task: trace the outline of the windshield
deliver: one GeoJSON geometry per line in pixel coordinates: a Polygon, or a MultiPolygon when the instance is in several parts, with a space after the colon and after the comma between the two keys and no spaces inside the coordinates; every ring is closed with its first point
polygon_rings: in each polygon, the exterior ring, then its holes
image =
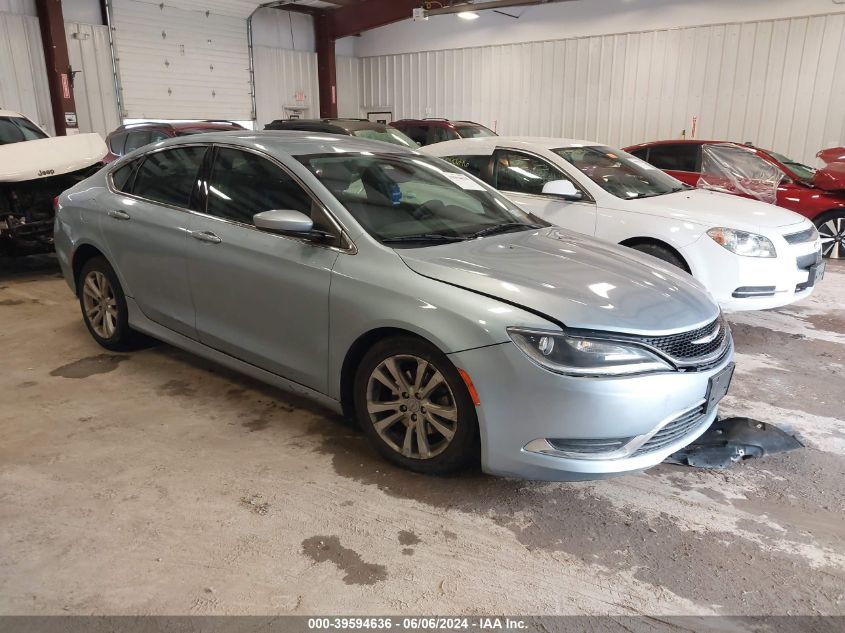
{"type": "Polygon", "coordinates": [[[20,117],[0,117],[0,145],[10,144],[13,143],[47,138],[49,136],[27,119],[20,117]]]}
{"type": "Polygon", "coordinates": [[[686,188],[684,184],[644,161],[622,151],[604,146],[588,146],[563,148],[551,150],[580,171],[606,191],[617,197],[624,199],[633,199],[657,196],[680,191],[686,188]]]}
{"type": "Polygon", "coordinates": [[[526,230],[549,225],[522,211],[503,197],[453,166],[437,159],[410,154],[374,154],[367,152],[302,156],[298,159],[321,181],[371,235],[385,244],[399,244],[414,247],[478,237],[498,232],[526,230]]]}
{"type": "Polygon", "coordinates": [[[455,129],[461,138],[474,138],[498,136],[491,130],[481,125],[454,125],[455,129]]]}
{"type": "Polygon", "coordinates": [[[790,169],[798,179],[805,181],[812,181],[813,177],[815,176],[816,170],[804,164],[797,162],[783,155],[773,152],[768,152],[770,156],[790,169]]]}
{"type": "Polygon", "coordinates": [[[377,129],[361,129],[352,131],[352,135],[356,137],[390,143],[408,148],[416,149],[419,145],[403,133],[397,129],[387,127],[381,130],[377,129]]]}

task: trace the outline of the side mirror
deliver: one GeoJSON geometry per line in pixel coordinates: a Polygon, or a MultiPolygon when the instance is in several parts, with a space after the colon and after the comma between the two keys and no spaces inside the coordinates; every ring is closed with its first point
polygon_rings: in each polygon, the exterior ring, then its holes
{"type": "Polygon", "coordinates": [[[258,213],[253,216],[254,225],[258,228],[274,232],[304,234],[310,233],[313,229],[313,220],[303,213],[295,210],[270,210],[258,213]]]}
{"type": "Polygon", "coordinates": [[[558,196],[564,199],[574,201],[581,200],[583,196],[581,192],[577,190],[573,183],[568,180],[554,180],[544,184],[542,191],[542,194],[558,196]]]}

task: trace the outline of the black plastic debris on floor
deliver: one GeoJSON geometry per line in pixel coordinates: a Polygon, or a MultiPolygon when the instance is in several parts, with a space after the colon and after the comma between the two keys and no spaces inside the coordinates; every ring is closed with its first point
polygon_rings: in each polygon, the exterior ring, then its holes
{"type": "Polygon", "coordinates": [[[715,421],[708,430],[695,441],[683,449],[669,456],[664,463],[678,464],[707,469],[725,469],[742,460],[795,450],[805,447],[795,436],[773,425],[744,417],[731,417],[715,421]]]}

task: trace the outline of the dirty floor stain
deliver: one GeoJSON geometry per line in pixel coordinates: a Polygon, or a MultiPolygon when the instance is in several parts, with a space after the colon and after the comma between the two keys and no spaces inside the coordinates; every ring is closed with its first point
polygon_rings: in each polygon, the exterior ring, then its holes
{"type": "Polygon", "coordinates": [[[94,375],[107,373],[115,370],[121,362],[128,360],[131,357],[127,355],[103,354],[87,357],[67,364],[59,367],[50,372],[50,376],[55,376],[74,379],[83,379],[94,375]]]}
{"type": "Polygon", "coordinates": [[[345,573],[343,580],[346,584],[355,585],[372,585],[387,579],[387,571],[384,566],[375,564],[365,563],[356,551],[342,546],[337,536],[314,536],[303,541],[302,546],[302,552],[316,562],[331,562],[340,570],[345,573]]]}

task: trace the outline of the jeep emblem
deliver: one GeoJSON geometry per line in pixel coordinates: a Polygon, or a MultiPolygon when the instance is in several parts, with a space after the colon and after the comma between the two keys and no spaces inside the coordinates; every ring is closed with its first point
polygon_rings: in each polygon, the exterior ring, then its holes
{"type": "Polygon", "coordinates": [[[38,176],[45,176],[54,175],[55,171],[52,169],[48,169],[50,170],[39,170],[38,172],[38,176]]]}

